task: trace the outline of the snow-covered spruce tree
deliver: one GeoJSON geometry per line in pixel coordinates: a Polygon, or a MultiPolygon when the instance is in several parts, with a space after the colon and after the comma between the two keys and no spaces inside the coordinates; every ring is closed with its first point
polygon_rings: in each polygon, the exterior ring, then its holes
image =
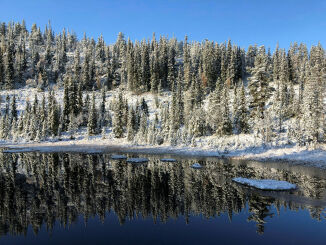
{"type": "Polygon", "coordinates": [[[101,35],[98,39],[97,44],[96,42],[95,52],[95,56],[97,61],[103,63],[105,62],[105,45],[104,40],[102,34],[101,35]]]}
{"type": "Polygon", "coordinates": [[[275,94],[274,92],[273,101],[273,112],[276,123],[276,129],[278,132],[278,136],[280,137],[283,130],[283,125],[288,116],[288,91],[289,79],[288,68],[284,50],[279,53],[279,62],[280,64],[278,68],[279,69],[278,74],[278,80],[275,80],[276,84],[277,84],[275,94]]]}
{"type": "Polygon", "coordinates": [[[7,130],[7,125],[6,121],[7,115],[1,115],[0,128],[0,139],[5,139],[7,138],[8,128],[7,130]]]}
{"type": "Polygon", "coordinates": [[[20,113],[19,118],[18,116],[17,129],[17,137],[20,137],[22,135],[24,127],[24,126],[23,122],[24,124],[23,118],[24,120],[23,113],[20,113]]]}
{"type": "Polygon", "coordinates": [[[218,70],[218,61],[214,44],[214,42],[206,41],[204,42],[203,53],[203,74],[205,77],[207,81],[207,86],[208,90],[213,91],[215,88],[215,83],[217,78],[219,74],[218,70]]]}
{"type": "Polygon", "coordinates": [[[92,81],[91,72],[91,55],[89,50],[88,50],[85,55],[83,64],[82,69],[82,75],[81,79],[82,79],[83,88],[88,90],[92,89],[93,85],[91,79],[92,81]]]}
{"type": "Polygon", "coordinates": [[[249,44],[248,50],[246,54],[246,65],[248,70],[254,67],[255,58],[256,58],[258,50],[257,45],[254,46],[250,45],[249,44]]]}
{"type": "Polygon", "coordinates": [[[60,122],[60,114],[59,107],[55,98],[54,97],[53,90],[49,95],[49,114],[48,121],[50,134],[53,137],[58,135],[58,131],[60,122]]]}
{"type": "Polygon", "coordinates": [[[320,67],[317,63],[315,66],[310,67],[310,74],[304,89],[303,101],[304,103],[303,113],[304,129],[304,141],[308,143],[316,144],[316,143],[321,141],[324,134],[323,121],[322,123],[323,117],[323,98],[322,94],[323,90],[323,86],[321,72],[320,67]]]}
{"type": "Polygon", "coordinates": [[[209,98],[208,110],[207,117],[207,121],[209,125],[213,132],[217,132],[218,126],[220,125],[221,119],[221,100],[222,88],[223,88],[220,80],[217,80],[216,84],[215,89],[214,91],[210,93],[209,98]]]}
{"type": "Polygon", "coordinates": [[[273,119],[271,110],[265,110],[264,113],[264,119],[260,122],[262,122],[262,132],[261,130],[263,144],[265,145],[269,144],[274,141],[273,124],[273,119]]]}
{"type": "Polygon", "coordinates": [[[169,112],[169,124],[170,122],[169,131],[169,136],[170,144],[172,145],[176,145],[176,133],[179,127],[178,122],[177,113],[177,100],[176,95],[175,86],[173,83],[172,87],[173,86],[172,100],[169,107],[170,111],[169,112]]]}
{"type": "Polygon", "coordinates": [[[128,126],[127,125],[128,119],[129,110],[129,106],[128,99],[125,99],[123,102],[123,117],[124,127],[128,126]]]}
{"type": "Polygon", "coordinates": [[[291,80],[290,79],[290,70],[288,63],[288,59],[285,55],[285,51],[284,50],[281,58],[280,77],[280,94],[283,107],[282,110],[283,110],[283,114],[285,118],[290,118],[293,114],[293,109],[294,93],[293,84],[291,80]]]}
{"type": "Polygon", "coordinates": [[[82,112],[82,117],[83,119],[82,126],[87,126],[88,119],[89,115],[90,101],[89,94],[87,93],[85,97],[85,99],[83,103],[82,112]]]}
{"type": "Polygon", "coordinates": [[[148,106],[144,98],[145,97],[142,97],[141,102],[140,108],[142,112],[146,114],[148,116],[149,115],[149,111],[148,106]]]}
{"type": "Polygon", "coordinates": [[[82,83],[80,82],[78,83],[77,94],[77,104],[76,106],[77,110],[77,114],[79,114],[83,113],[83,98],[82,87],[82,83]]]}
{"type": "Polygon", "coordinates": [[[151,84],[150,81],[150,62],[149,49],[148,45],[144,39],[141,43],[141,75],[140,77],[145,91],[150,91],[151,84]]]}
{"type": "Polygon", "coordinates": [[[14,68],[14,54],[15,48],[13,40],[11,42],[10,39],[8,44],[7,44],[5,64],[5,88],[8,89],[12,89],[14,86],[15,79],[14,78],[15,71],[14,68]]]}
{"type": "Polygon", "coordinates": [[[105,106],[106,102],[106,88],[104,88],[106,87],[102,88],[101,95],[102,101],[101,99],[100,110],[100,120],[99,127],[101,127],[101,128],[106,126],[107,122],[106,121],[106,104],[105,106]]]}
{"type": "Polygon", "coordinates": [[[5,115],[9,115],[9,114],[10,110],[9,112],[10,106],[10,97],[8,93],[6,96],[6,100],[4,113],[5,115]]]}
{"type": "Polygon", "coordinates": [[[16,120],[18,119],[18,115],[16,101],[16,95],[13,95],[11,104],[10,109],[10,114],[11,114],[10,116],[11,120],[16,120]]]}
{"type": "Polygon", "coordinates": [[[300,115],[302,114],[303,100],[303,96],[304,86],[305,86],[308,74],[308,61],[306,57],[302,62],[299,76],[299,86],[298,99],[298,103],[296,109],[296,111],[300,113],[300,115]]]}
{"type": "Polygon", "coordinates": [[[4,57],[1,47],[0,49],[0,88],[4,88],[5,86],[5,70],[4,61],[4,57]]]}
{"type": "Polygon", "coordinates": [[[89,113],[87,127],[87,132],[88,136],[92,136],[97,134],[98,133],[97,122],[98,116],[96,108],[95,99],[95,94],[93,91],[91,107],[89,109],[89,113]]]}
{"type": "Polygon", "coordinates": [[[71,112],[69,118],[69,122],[68,129],[70,136],[71,139],[74,139],[75,137],[75,135],[78,129],[78,124],[76,116],[71,112]]]}
{"type": "Polygon", "coordinates": [[[135,111],[133,107],[132,106],[129,110],[127,126],[127,137],[128,141],[132,141],[134,138],[137,132],[136,118],[135,111]]]}
{"type": "Polygon", "coordinates": [[[151,121],[149,125],[149,127],[147,137],[147,141],[150,145],[154,145],[156,142],[156,129],[155,122],[153,121],[151,121]]]}
{"type": "Polygon", "coordinates": [[[80,81],[81,66],[80,61],[80,52],[78,48],[75,53],[74,58],[73,70],[74,80],[76,81],[80,81]]]}
{"type": "Polygon", "coordinates": [[[190,136],[191,137],[200,137],[205,135],[206,131],[206,121],[205,123],[206,114],[202,107],[197,107],[192,113],[191,117],[191,121],[189,123],[188,129],[188,133],[190,136]]]}
{"type": "Polygon", "coordinates": [[[161,132],[163,136],[163,141],[169,140],[168,139],[169,132],[170,130],[169,113],[169,104],[165,105],[162,105],[161,112],[161,117],[160,115],[161,121],[161,132]]]}
{"type": "Polygon", "coordinates": [[[159,48],[157,43],[156,40],[155,41],[153,44],[153,51],[150,57],[150,63],[151,85],[151,89],[152,93],[156,93],[159,91],[160,81],[160,72],[159,53],[159,48]]]}
{"type": "Polygon", "coordinates": [[[237,116],[235,115],[239,114],[237,112],[239,101],[238,95],[239,91],[238,84],[240,82],[237,82],[234,87],[232,91],[231,89],[230,92],[231,94],[233,91],[232,111],[231,110],[232,120],[232,125],[234,133],[238,133],[238,128],[237,124],[238,124],[237,120],[237,116]]]}
{"type": "Polygon", "coordinates": [[[172,134],[177,130],[179,125],[178,126],[177,111],[177,105],[176,88],[175,83],[173,83],[172,88],[172,99],[169,108],[170,109],[169,114],[169,119],[170,127],[169,127],[171,132],[169,133],[172,134]]]}
{"type": "Polygon", "coordinates": [[[62,113],[63,119],[63,130],[64,132],[67,128],[69,124],[70,106],[70,101],[69,103],[70,98],[69,93],[69,79],[67,76],[64,81],[64,88],[63,105],[63,109],[62,113]]]}
{"type": "Polygon", "coordinates": [[[137,136],[138,140],[142,142],[147,143],[148,126],[148,116],[144,113],[142,112],[140,115],[140,124],[137,136]]]}
{"type": "Polygon", "coordinates": [[[77,86],[76,81],[70,73],[68,76],[68,84],[69,92],[68,90],[69,98],[69,112],[72,113],[70,112],[74,113],[75,116],[78,115],[79,111],[78,104],[78,90],[77,86]]]}
{"type": "Polygon", "coordinates": [[[24,111],[23,116],[23,121],[22,119],[23,123],[21,124],[23,124],[22,135],[24,138],[28,138],[29,130],[30,121],[31,113],[31,108],[29,100],[27,98],[24,111]]]}
{"type": "MultiPolygon", "coordinates": [[[[263,119],[264,115],[265,106],[267,101],[270,96],[270,89],[269,85],[270,77],[270,72],[268,68],[268,62],[265,47],[261,46],[259,48],[257,56],[255,58],[254,66],[251,70],[251,76],[252,77],[248,78],[249,82],[248,87],[249,89],[250,99],[249,103],[251,124],[258,125],[258,121],[263,119]]],[[[259,133],[260,129],[256,127],[256,133],[259,133]]]]}
{"type": "Polygon", "coordinates": [[[40,108],[40,113],[39,111],[40,116],[41,132],[40,136],[40,140],[45,140],[48,136],[48,126],[47,111],[46,100],[44,94],[43,95],[43,96],[40,108]]]}
{"type": "Polygon", "coordinates": [[[180,69],[177,83],[176,98],[176,105],[177,105],[176,109],[176,113],[177,127],[180,128],[184,123],[184,98],[183,94],[182,77],[183,77],[181,71],[180,69]]]}
{"type": "Polygon", "coordinates": [[[279,45],[277,42],[277,45],[272,57],[273,69],[273,79],[274,81],[278,81],[280,78],[280,56],[279,45]]]}
{"type": "Polygon", "coordinates": [[[39,140],[40,133],[40,129],[39,110],[39,104],[37,96],[37,94],[35,94],[30,117],[29,132],[29,139],[32,140],[39,140]]]}
{"type": "Polygon", "coordinates": [[[230,103],[229,96],[229,90],[225,85],[222,91],[222,98],[220,107],[221,109],[221,115],[220,113],[221,120],[218,125],[216,133],[221,136],[224,135],[230,135],[232,132],[232,122],[230,116],[230,111],[229,107],[230,103]]]}
{"type": "Polygon", "coordinates": [[[248,121],[249,112],[247,106],[246,98],[245,89],[243,82],[241,82],[241,85],[237,94],[237,103],[235,104],[236,108],[234,115],[234,119],[236,130],[239,133],[249,133],[249,129],[250,129],[248,121]]]}
{"type": "Polygon", "coordinates": [[[124,118],[124,106],[122,92],[119,92],[117,104],[115,110],[113,124],[113,132],[116,138],[122,138],[124,135],[124,123],[125,125],[124,118]]]}
{"type": "Polygon", "coordinates": [[[11,125],[10,136],[11,134],[10,138],[15,142],[16,141],[18,136],[17,127],[17,123],[16,118],[13,118],[12,123],[11,121],[11,125]]]}

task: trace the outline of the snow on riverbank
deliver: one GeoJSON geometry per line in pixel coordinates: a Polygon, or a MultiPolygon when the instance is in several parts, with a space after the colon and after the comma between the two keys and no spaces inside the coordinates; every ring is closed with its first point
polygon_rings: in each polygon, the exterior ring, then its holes
{"type": "MultiPolygon", "coordinates": [[[[287,145],[287,140],[284,133],[280,135],[277,141],[272,143],[266,147],[261,139],[252,135],[244,134],[219,137],[215,135],[197,137],[190,141],[183,141],[177,142],[178,146],[171,146],[168,141],[161,145],[145,145],[142,138],[137,139],[133,142],[128,142],[126,138],[120,139],[115,139],[111,129],[107,128],[104,133],[105,139],[102,139],[102,135],[93,136],[89,138],[87,136],[86,128],[81,128],[75,134],[75,140],[71,140],[69,134],[64,132],[60,137],[60,140],[51,138],[47,141],[38,143],[34,142],[28,142],[23,138],[16,138],[17,142],[0,141],[0,147],[10,147],[9,152],[23,152],[30,151],[53,152],[78,152],[93,153],[110,152],[114,153],[121,152],[130,152],[152,154],[171,154],[195,156],[231,157],[237,159],[264,161],[286,161],[295,164],[305,164],[326,169],[326,145],[322,146],[317,150],[304,147],[291,146],[287,145]]],[[[4,101],[7,95],[12,96],[17,95],[17,107],[19,112],[24,110],[27,99],[32,103],[36,94],[40,101],[44,94],[46,97],[49,91],[40,92],[36,89],[30,88],[0,91],[0,98],[4,101]]],[[[156,105],[156,99],[163,103],[167,102],[172,98],[168,91],[157,97],[149,93],[142,94],[141,96],[125,91],[124,93],[130,104],[135,104],[144,96],[149,107],[149,116],[152,121],[155,116],[155,112],[159,114],[160,110],[156,105]]],[[[107,98],[106,105],[108,108],[113,99],[118,93],[118,89],[107,92],[107,98]]],[[[63,89],[55,89],[55,96],[59,103],[62,104],[63,98],[63,89]]],[[[99,107],[101,99],[101,91],[95,92],[97,108],[99,107]]],[[[5,104],[1,103],[0,109],[4,109],[5,104]]]]}
{"type": "Polygon", "coordinates": [[[286,181],[282,181],[267,179],[250,179],[239,177],[238,178],[234,178],[232,179],[234,182],[242,184],[248,186],[257,188],[263,190],[279,190],[277,191],[284,190],[292,190],[297,188],[297,186],[286,181]]]}
{"type": "Polygon", "coordinates": [[[7,151],[12,152],[16,151],[19,152],[33,151],[48,152],[76,152],[93,153],[110,152],[115,153],[119,152],[153,154],[170,154],[192,156],[215,157],[228,157],[236,159],[245,160],[270,161],[283,161],[290,162],[294,164],[302,164],[326,169],[326,151],[323,147],[317,150],[308,149],[305,147],[289,146],[271,147],[267,148],[261,147],[246,147],[242,146],[237,149],[236,147],[220,148],[217,146],[211,146],[207,144],[202,144],[195,147],[187,146],[176,146],[162,145],[158,146],[146,145],[136,145],[131,143],[124,139],[114,139],[116,138],[103,139],[100,137],[92,137],[89,139],[82,138],[74,140],[70,140],[66,139],[61,141],[50,142],[30,143],[10,143],[10,144],[3,142],[0,147],[8,148],[7,151]]]}

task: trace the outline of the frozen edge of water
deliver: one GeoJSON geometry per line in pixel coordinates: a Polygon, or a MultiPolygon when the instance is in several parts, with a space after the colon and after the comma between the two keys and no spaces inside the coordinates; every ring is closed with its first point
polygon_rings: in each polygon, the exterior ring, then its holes
{"type": "Polygon", "coordinates": [[[221,152],[217,150],[194,147],[183,147],[161,146],[136,145],[126,144],[119,144],[101,143],[89,141],[78,142],[64,141],[60,141],[56,142],[28,143],[4,144],[0,145],[0,147],[5,148],[3,152],[14,153],[19,153],[36,151],[44,153],[57,152],[70,152],[95,154],[98,153],[128,153],[151,154],[169,154],[185,156],[210,157],[216,157],[221,158],[225,157],[233,159],[244,160],[253,160],[262,162],[271,161],[271,162],[280,161],[287,162],[293,164],[304,165],[326,169],[326,151],[322,150],[307,150],[306,148],[293,146],[294,147],[269,148],[261,149],[263,148],[225,152],[221,152]]]}

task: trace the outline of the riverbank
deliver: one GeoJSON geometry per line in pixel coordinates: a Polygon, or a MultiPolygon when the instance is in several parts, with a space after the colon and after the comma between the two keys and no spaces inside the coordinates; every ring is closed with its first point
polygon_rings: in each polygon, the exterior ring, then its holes
{"type": "Polygon", "coordinates": [[[326,169],[326,151],[322,146],[318,149],[310,149],[306,147],[290,146],[251,147],[238,149],[229,149],[220,150],[215,147],[203,146],[192,147],[188,146],[173,146],[163,145],[159,146],[143,145],[137,145],[128,143],[127,141],[115,139],[102,139],[97,137],[92,139],[81,139],[57,141],[50,142],[12,143],[0,144],[5,150],[5,152],[29,152],[33,151],[46,152],[63,152],[104,153],[117,152],[147,154],[165,154],[191,156],[206,157],[225,157],[242,160],[269,161],[285,161],[295,164],[306,165],[326,169]]]}

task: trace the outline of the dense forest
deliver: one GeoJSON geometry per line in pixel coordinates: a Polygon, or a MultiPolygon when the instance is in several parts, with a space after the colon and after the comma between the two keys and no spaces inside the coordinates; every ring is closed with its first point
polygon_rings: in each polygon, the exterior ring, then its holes
{"type": "Polygon", "coordinates": [[[96,41],[84,35],[83,39],[78,39],[75,33],[64,30],[60,33],[54,33],[49,22],[43,31],[35,24],[28,30],[23,20],[21,23],[0,23],[0,70],[1,104],[0,138],[7,141],[27,140],[36,141],[52,139],[58,139],[63,135],[69,135],[72,139],[84,129],[88,136],[100,135],[104,138],[111,134],[115,137],[151,144],[196,145],[196,138],[208,136],[219,138],[235,135],[253,135],[261,140],[264,145],[274,142],[282,142],[286,144],[315,145],[325,142],[326,124],[325,116],[326,108],[324,101],[326,90],[326,60],[325,51],[321,44],[307,48],[304,43],[294,43],[287,49],[275,48],[273,52],[263,46],[252,45],[245,49],[234,44],[229,40],[223,44],[207,40],[201,42],[189,41],[186,35],[183,41],[162,36],[140,41],[127,40],[120,32],[115,43],[107,45],[101,35],[96,41]],[[37,88],[38,92],[25,102],[23,111],[17,109],[18,99],[14,92],[6,95],[6,91],[17,91],[23,88],[37,88]],[[155,107],[149,107],[147,96],[154,96],[155,107]],[[129,94],[137,95],[139,99],[134,103],[130,103],[129,94]],[[63,91],[62,101],[57,98],[54,93],[59,90],[63,91]],[[113,98],[108,99],[109,91],[114,92],[113,98]]]}

